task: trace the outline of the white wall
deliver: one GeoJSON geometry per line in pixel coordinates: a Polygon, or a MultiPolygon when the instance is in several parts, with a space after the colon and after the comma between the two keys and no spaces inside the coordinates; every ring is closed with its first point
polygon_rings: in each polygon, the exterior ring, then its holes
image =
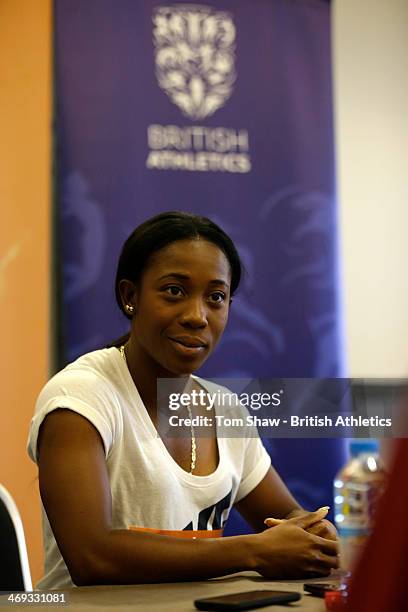
{"type": "Polygon", "coordinates": [[[348,354],[348,371],[351,376],[408,377],[408,0],[333,0],[333,42],[338,191],[339,195],[343,282],[345,294],[346,333],[348,354]]]}

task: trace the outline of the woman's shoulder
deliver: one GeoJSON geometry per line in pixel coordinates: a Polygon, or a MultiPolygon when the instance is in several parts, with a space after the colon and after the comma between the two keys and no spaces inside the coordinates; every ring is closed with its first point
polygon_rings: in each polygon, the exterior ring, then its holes
{"type": "Polygon", "coordinates": [[[41,391],[37,399],[33,418],[30,425],[29,444],[29,452],[31,457],[36,460],[38,434],[40,426],[47,415],[54,410],[64,408],[77,413],[89,420],[100,433],[107,455],[113,443],[120,435],[122,425],[119,396],[120,392],[120,371],[121,357],[116,348],[111,349],[103,349],[83,355],[54,375],[46,384],[41,391]]]}
{"type": "Polygon", "coordinates": [[[61,391],[63,395],[82,393],[86,390],[87,393],[97,391],[102,392],[116,383],[118,375],[118,361],[120,364],[120,356],[119,351],[115,348],[101,349],[86,353],[67,365],[53,376],[45,385],[41,391],[40,396],[51,394],[61,391]]]}
{"type": "Polygon", "coordinates": [[[72,362],[66,365],[60,372],[71,371],[92,370],[103,374],[115,367],[117,360],[120,356],[119,350],[114,347],[109,348],[105,348],[92,351],[82,355],[72,362]]]}

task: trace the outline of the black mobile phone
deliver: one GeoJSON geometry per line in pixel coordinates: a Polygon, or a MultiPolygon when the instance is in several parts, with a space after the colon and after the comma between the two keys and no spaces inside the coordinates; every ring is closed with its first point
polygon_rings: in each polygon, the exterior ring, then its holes
{"type": "Polygon", "coordinates": [[[256,590],[252,591],[231,594],[210,598],[200,599],[193,601],[196,608],[200,610],[230,611],[235,610],[248,610],[274,604],[281,604],[299,600],[301,598],[301,594],[297,592],[276,591],[268,590],[256,590]]]}
{"type": "Polygon", "coordinates": [[[317,583],[307,583],[303,585],[305,590],[312,595],[319,597],[324,597],[326,592],[333,591],[337,591],[342,590],[339,584],[317,583]]]}

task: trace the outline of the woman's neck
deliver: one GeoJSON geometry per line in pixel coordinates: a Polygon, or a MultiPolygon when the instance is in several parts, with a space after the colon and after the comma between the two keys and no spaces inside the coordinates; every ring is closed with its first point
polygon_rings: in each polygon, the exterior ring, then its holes
{"type": "Polygon", "coordinates": [[[157,380],[161,378],[166,378],[179,379],[180,383],[180,392],[182,392],[189,378],[188,374],[177,376],[159,365],[137,344],[133,342],[130,338],[125,347],[125,351],[126,359],[129,371],[141,398],[150,416],[155,418],[157,414],[157,380]]]}

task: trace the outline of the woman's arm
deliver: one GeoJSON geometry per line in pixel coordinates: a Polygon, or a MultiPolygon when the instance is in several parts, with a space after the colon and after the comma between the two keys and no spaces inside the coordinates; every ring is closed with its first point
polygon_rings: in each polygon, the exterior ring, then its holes
{"type": "MultiPolygon", "coordinates": [[[[302,508],[295,500],[278,474],[275,469],[271,466],[264,478],[247,496],[237,503],[235,507],[254,529],[257,533],[267,528],[264,522],[266,518],[271,517],[275,519],[285,519],[298,518],[312,514],[302,508]]],[[[335,527],[328,521],[324,519],[312,524],[306,527],[308,532],[319,536],[333,540],[337,540],[337,533],[335,527]]],[[[271,520],[267,525],[271,527],[274,523],[271,520]]]]}
{"type": "Polygon", "coordinates": [[[263,531],[265,528],[264,520],[268,517],[273,517],[279,519],[289,518],[287,517],[296,511],[302,511],[302,509],[291,494],[275,469],[271,466],[262,481],[244,498],[238,502],[235,506],[239,512],[257,532],[263,531]]]}
{"type": "Polygon", "coordinates": [[[210,578],[244,570],[255,570],[271,577],[318,575],[326,574],[337,564],[335,547],[330,548],[322,538],[309,534],[294,523],[268,529],[262,534],[224,538],[188,540],[146,533],[112,529],[111,493],[102,441],[97,431],[88,420],[70,410],[60,409],[47,416],[41,427],[38,444],[39,454],[38,460],[41,497],[56,540],[75,584],[80,585],[103,584],[125,584],[210,578]]]}

